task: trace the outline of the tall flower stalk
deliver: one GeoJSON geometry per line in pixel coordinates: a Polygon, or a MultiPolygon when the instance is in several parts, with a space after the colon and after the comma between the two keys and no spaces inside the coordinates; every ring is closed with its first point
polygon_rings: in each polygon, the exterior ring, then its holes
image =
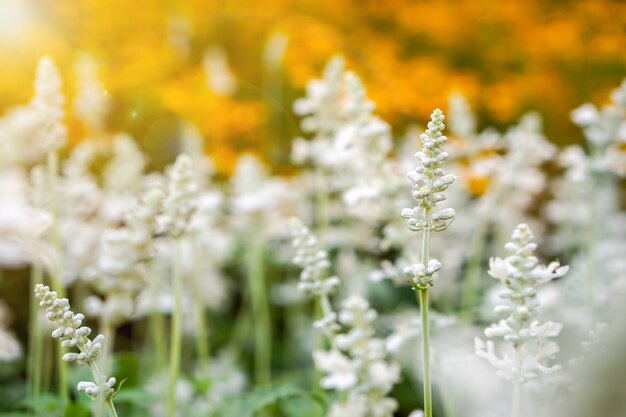
{"type": "MultiPolygon", "coordinates": [[[[48,209],[52,218],[52,223],[50,237],[50,243],[54,253],[54,264],[51,269],[50,274],[53,288],[63,297],[65,292],[63,278],[63,252],[60,227],[60,213],[58,193],[59,158],[58,151],[66,143],[66,129],[63,123],[63,119],[65,115],[63,107],[65,100],[61,91],[62,81],[57,69],[50,58],[44,57],[38,63],[35,85],[35,94],[31,104],[34,110],[34,114],[39,124],[37,134],[38,145],[46,155],[47,176],[48,184],[48,209]]],[[[64,401],[68,400],[67,379],[67,370],[64,361],[58,361],[59,393],[64,401]]]]}
{"type": "Polygon", "coordinates": [[[173,272],[172,283],[174,299],[174,309],[172,313],[172,323],[170,349],[170,372],[167,413],[168,417],[174,417],[176,413],[176,386],[180,371],[182,347],[182,284],[182,261],[181,240],[188,231],[190,219],[196,207],[195,197],[197,192],[197,185],[194,178],[193,161],[187,154],[181,154],[177,159],[169,173],[168,193],[164,202],[164,216],[163,220],[169,234],[174,241],[175,251],[173,265],[173,272]]]}
{"type": "Polygon", "coordinates": [[[558,336],[562,327],[561,323],[551,322],[540,323],[537,319],[539,314],[538,288],[556,278],[561,277],[567,273],[569,267],[561,265],[557,262],[553,262],[546,266],[539,265],[538,260],[533,254],[538,245],[532,241],[533,235],[527,224],[520,224],[514,231],[510,242],[505,245],[510,254],[506,259],[491,258],[489,274],[500,281],[506,287],[499,295],[505,302],[495,308],[495,313],[502,317],[498,322],[485,329],[485,336],[489,338],[500,338],[508,344],[508,349],[500,357],[496,354],[494,342],[490,341],[485,342],[478,338],[475,339],[476,355],[485,359],[497,370],[497,374],[512,382],[512,394],[511,417],[519,417],[521,410],[521,385],[536,378],[541,374],[550,374],[561,369],[560,365],[548,366],[544,362],[559,352],[559,346],[549,338],[558,336]]]}
{"type": "Polygon", "coordinates": [[[414,190],[412,195],[416,202],[415,207],[403,209],[401,215],[408,223],[409,230],[422,232],[422,245],[420,262],[405,269],[405,274],[409,277],[409,281],[413,288],[418,294],[421,313],[424,411],[426,417],[432,417],[432,390],[430,362],[429,298],[429,290],[433,285],[441,264],[438,260],[429,257],[431,231],[441,231],[446,230],[455,217],[455,211],[449,208],[433,211],[437,204],[446,198],[444,192],[455,180],[454,176],[446,173],[442,167],[449,155],[440,148],[448,140],[442,133],[445,126],[443,122],[444,116],[440,109],[435,109],[428,124],[428,128],[419,138],[423,146],[421,151],[415,154],[418,161],[418,166],[407,174],[414,190]]]}
{"type": "Polygon", "coordinates": [[[92,329],[81,324],[86,317],[81,313],[76,314],[70,310],[70,305],[68,299],[58,297],[57,292],[53,291],[48,287],[38,283],[35,288],[35,295],[40,301],[40,306],[46,309],[46,318],[58,326],[52,333],[52,337],[60,340],[63,347],[70,348],[76,348],[80,352],[69,352],[62,355],[62,360],[88,366],[95,382],[83,381],[79,382],[77,386],[78,391],[82,391],[92,399],[103,403],[110,417],[118,417],[112,399],[116,392],[114,388],[116,381],[114,377],[107,377],[101,373],[96,361],[102,350],[105,338],[100,334],[93,339],[88,339],[92,329]]]}
{"type": "Polygon", "coordinates": [[[328,338],[329,350],[318,347],[314,350],[313,355],[316,368],[323,375],[319,382],[321,388],[336,390],[340,396],[330,407],[327,417],[391,417],[398,407],[396,400],[387,396],[400,378],[400,367],[387,359],[388,352],[383,340],[375,337],[374,322],[378,316],[376,311],[370,308],[368,301],[357,295],[353,295],[344,300],[338,313],[334,311],[328,297],[339,284],[339,279],[328,274],[330,266],[327,253],[319,248],[316,237],[296,218],[292,223],[293,245],[296,251],[293,263],[303,268],[300,277],[299,289],[306,294],[319,300],[323,316],[314,323],[314,327],[328,338]]]}

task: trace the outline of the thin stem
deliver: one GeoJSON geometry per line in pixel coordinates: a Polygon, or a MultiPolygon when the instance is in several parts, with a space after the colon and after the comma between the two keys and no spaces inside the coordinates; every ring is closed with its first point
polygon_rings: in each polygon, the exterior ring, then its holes
{"type": "Polygon", "coordinates": [[[473,319],[478,294],[479,282],[479,277],[481,273],[484,251],[486,246],[487,234],[489,227],[488,222],[480,221],[478,228],[473,237],[471,246],[472,250],[471,255],[467,263],[466,273],[464,274],[461,298],[461,313],[467,319],[473,319]]]}
{"type": "Polygon", "coordinates": [[[30,273],[31,283],[31,288],[30,295],[31,299],[29,345],[28,364],[28,370],[30,394],[32,397],[37,398],[41,392],[42,382],[43,343],[42,342],[41,322],[38,301],[34,294],[34,288],[36,284],[43,282],[43,266],[36,261],[32,264],[30,273]]]}
{"type": "MultiPolygon", "coordinates": [[[[51,238],[51,242],[55,255],[55,263],[51,273],[52,286],[60,298],[65,298],[65,290],[62,276],[63,266],[63,256],[59,217],[60,218],[57,190],[57,181],[59,160],[57,151],[50,151],[47,155],[47,161],[49,188],[49,209],[53,220],[51,238]]],[[[57,356],[57,361],[59,384],[59,395],[64,403],[68,401],[69,397],[67,378],[67,365],[62,359],[64,349],[58,346],[59,352],[57,356]]]]}
{"type": "MultiPolygon", "coordinates": [[[[164,315],[158,310],[159,296],[157,286],[159,284],[153,283],[150,294],[151,296],[152,310],[149,317],[149,331],[151,340],[151,344],[154,351],[153,362],[157,369],[160,369],[166,365],[167,361],[167,342],[165,326],[166,327],[164,315]]],[[[154,272],[152,275],[157,276],[154,272]]]]}
{"type": "MultiPolygon", "coordinates": [[[[430,341],[429,318],[429,312],[428,289],[424,288],[419,290],[419,300],[421,315],[422,343],[423,384],[424,408],[425,417],[432,417],[432,391],[431,382],[430,359],[430,341]]],[[[431,232],[429,225],[423,231],[422,242],[421,263],[426,267],[429,261],[430,239],[431,232]]],[[[425,221],[427,225],[431,224],[430,208],[425,208],[424,213],[425,221]]]]}
{"type": "Polygon", "coordinates": [[[264,249],[262,243],[257,241],[252,243],[252,247],[248,251],[248,258],[247,262],[248,272],[248,279],[251,297],[252,311],[255,323],[255,377],[258,383],[269,383],[271,379],[271,355],[272,349],[270,308],[267,296],[266,279],[264,268],[264,249]]]}
{"type": "Polygon", "coordinates": [[[101,321],[101,326],[102,332],[107,342],[104,346],[101,358],[102,369],[106,375],[110,374],[111,372],[113,360],[113,355],[116,332],[115,333],[115,328],[108,319],[104,318],[101,321]]]}
{"type": "MultiPolygon", "coordinates": [[[[88,366],[91,372],[95,382],[99,385],[106,383],[106,377],[102,375],[95,361],[88,362],[88,366]]],[[[116,417],[118,416],[114,405],[111,397],[109,397],[104,400],[104,406],[109,416],[110,417],[116,417]]]]}
{"type": "Polygon", "coordinates": [[[174,417],[176,413],[176,386],[179,375],[181,362],[182,334],[182,284],[181,261],[181,243],[179,237],[175,241],[174,267],[173,276],[174,304],[174,309],[172,313],[172,324],[170,354],[170,375],[168,397],[168,417],[174,417]]]}
{"type": "Polygon", "coordinates": [[[430,341],[429,318],[428,289],[420,289],[419,294],[421,314],[422,342],[423,381],[424,395],[424,413],[425,417],[432,417],[432,392],[431,381],[430,358],[430,341]]]}
{"type": "Polygon", "coordinates": [[[207,329],[206,314],[201,295],[200,288],[200,283],[201,277],[199,265],[199,255],[196,242],[193,242],[193,267],[192,276],[194,288],[194,302],[196,310],[197,320],[196,351],[199,361],[204,366],[208,366],[210,356],[209,347],[209,337],[207,329]]]}
{"type": "MultiPolygon", "coordinates": [[[[520,413],[521,397],[521,390],[520,383],[517,377],[513,382],[512,406],[511,409],[511,417],[519,417],[520,413]]],[[[517,372],[521,374],[521,348],[518,344],[515,347],[515,364],[517,372]]]]}

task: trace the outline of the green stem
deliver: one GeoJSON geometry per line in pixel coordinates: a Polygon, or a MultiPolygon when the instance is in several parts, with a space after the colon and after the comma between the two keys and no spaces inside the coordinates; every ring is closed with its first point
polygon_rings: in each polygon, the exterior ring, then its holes
{"type": "MultiPolygon", "coordinates": [[[[432,417],[432,390],[431,381],[430,358],[430,348],[429,309],[428,288],[419,289],[419,300],[421,315],[422,343],[423,384],[424,408],[424,413],[425,417],[432,417]]],[[[422,244],[421,263],[427,268],[429,260],[430,240],[431,231],[429,225],[424,230],[422,238],[422,244]]],[[[425,208],[424,214],[427,226],[431,223],[430,208],[425,208]]]]}
{"type": "Polygon", "coordinates": [[[482,269],[482,263],[486,244],[488,228],[488,222],[481,221],[478,226],[478,229],[473,236],[471,248],[472,248],[471,256],[468,261],[467,266],[466,273],[464,274],[461,298],[461,313],[465,319],[473,319],[479,288],[479,279],[482,269]]]}
{"type": "Polygon", "coordinates": [[[271,355],[272,349],[270,309],[267,296],[266,279],[264,268],[264,249],[262,243],[257,241],[252,243],[252,247],[248,251],[248,258],[247,262],[249,287],[251,296],[252,311],[254,318],[255,326],[255,376],[257,383],[269,383],[271,379],[271,355]]]}
{"type": "Polygon", "coordinates": [[[432,392],[431,381],[430,358],[430,342],[428,289],[420,289],[419,293],[421,316],[422,340],[422,351],[423,373],[424,403],[424,413],[425,417],[432,417],[432,392]]]}
{"type": "Polygon", "coordinates": [[[176,386],[179,375],[181,362],[182,336],[182,282],[181,259],[181,243],[179,237],[175,241],[174,267],[173,276],[174,308],[172,315],[172,326],[170,346],[170,373],[168,397],[168,417],[174,417],[176,414],[176,386]]]}
{"type": "MultiPolygon", "coordinates": [[[[521,397],[521,390],[520,383],[517,378],[513,383],[512,405],[511,410],[511,417],[519,417],[520,413],[521,397]]],[[[521,347],[517,345],[515,347],[515,366],[519,374],[521,371],[521,347]]]]}
{"type": "Polygon", "coordinates": [[[101,324],[102,334],[104,335],[107,342],[104,346],[101,358],[102,368],[105,374],[108,375],[111,373],[115,340],[115,328],[108,319],[104,318],[101,320],[101,324]]]}
{"type": "Polygon", "coordinates": [[[42,340],[41,323],[39,307],[38,301],[34,294],[34,288],[37,283],[43,282],[43,270],[42,265],[36,261],[31,265],[30,276],[30,284],[31,290],[30,295],[31,299],[29,344],[28,365],[28,370],[30,394],[33,398],[37,398],[41,392],[42,382],[43,345],[42,340]]]}
{"type": "Polygon", "coordinates": [[[198,321],[196,343],[196,349],[199,361],[204,366],[208,366],[210,357],[209,346],[209,336],[207,330],[206,312],[201,298],[200,285],[201,276],[198,259],[199,259],[199,255],[197,246],[194,241],[193,250],[193,269],[192,276],[194,288],[194,302],[198,321]]]}
{"type": "MultiPolygon", "coordinates": [[[[154,354],[152,358],[154,366],[158,369],[162,369],[167,364],[167,345],[165,317],[158,309],[158,301],[159,294],[157,289],[160,283],[154,283],[153,281],[150,291],[152,307],[148,323],[151,342],[154,354]]],[[[157,275],[153,270],[152,276],[156,279],[157,275]]],[[[153,268],[151,264],[149,268],[153,268]]]]}
{"type": "MultiPolygon", "coordinates": [[[[60,216],[57,191],[57,179],[59,167],[59,159],[57,151],[50,151],[47,155],[47,161],[49,188],[49,209],[53,220],[51,238],[51,242],[55,255],[55,263],[51,273],[51,278],[53,290],[57,292],[59,298],[65,298],[65,290],[62,276],[63,266],[63,257],[59,218],[60,216]]],[[[57,357],[57,361],[59,384],[58,388],[60,397],[65,404],[68,401],[69,397],[67,378],[67,364],[62,359],[64,349],[58,346],[59,351],[57,357]]]]}
{"type": "MultiPolygon", "coordinates": [[[[95,381],[98,385],[106,383],[106,377],[102,375],[97,365],[93,360],[88,363],[89,368],[91,371],[95,381]]],[[[110,417],[116,417],[118,416],[114,405],[111,397],[109,397],[104,400],[104,406],[109,416],[110,417]]]]}

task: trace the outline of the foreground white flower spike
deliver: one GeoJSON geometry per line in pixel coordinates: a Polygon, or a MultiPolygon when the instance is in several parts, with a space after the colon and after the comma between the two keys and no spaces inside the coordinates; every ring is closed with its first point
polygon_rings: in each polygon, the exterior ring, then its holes
{"type": "Polygon", "coordinates": [[[513,383],[513,394],[512,417],[520,416],[520,385],[536,378],[541,374],[550,374],[561,369],[559,365],[548,366],[545,362],[556,355],[559,350],[557,344],[548,339],[559,335],[562,327],[561,323],[551,322],[540,323],[537,319],[539,312],[539,302],[537,298],[537,290],[540,286],[565,275],[568,270],[568,266],[562,266],[557,262],[552,262],[547,266],[539,265],[538,260],[533,254],[538,245],[532,241],[533,237],[531,230],[526,224],[520,224],[514,231],[510,242],[505,245],[510,254],[506,259],[491,258],[489,274],[500,281],[506,288],[499,295],[506,303],[495,307],[495,313],[503,318],[486,329],[484,334],[489,338],[499,338],[508,343],[513,350],[498,356],[493,341],[485,342],[479,338],[475,339],[476,354],[490,363],[497,370],[497,374],[513,383]]]}
{"type": "Polygon", "coordinates": [[[101,374],[95,360],[101,353],[104,341],[104,335],[98,335],[92,340],[88,337],[91,333],[91,329],[86,326],[82,326],[82,322],[85,318],[83,314],[76,314],[70,310],[69,300],[65,298],[58,298],[57,293],[42,284],[37,284],[35,288],[35,295],[40,301],[40,306],[46,309],[46,318],[57,326],[52,333],[52,337],[60,340],[62,347],[78,349],[79,352],[71,352],[63,354],[63,360],[70,362],[76,362],[80,365],[87,365],[92,373],[95,382],[79,382],[77,391],[82,391],[95,400],[104,401],[110,417],[117,416],[112,400],[115,393],[114,387],[116,380],[112,377],[108,378],[101,374]]]}
{"type": "Polygon", "coordinates": [[[375,338],[373,323],[377,317],[376,311],[370,308],[369,303],[360,296],[351,296],[343,302],[341,311],[337,314],[332,308],[328,296],[340,282],[337,277],[327,277],[330,265],[326,251],[319,249],[316,237],[297,219],[292,219],[291,226],[294,237],[293,245],[297,252],[293,263],[304,268],[301,274],[300,290],[311,296],[320,297],[323,317],[314,323],[314,327],[322,330],[329,340],[331,348],[327,351],[317,350],[313,352],[315,366],[323,375],[320,381],[320,386],[325,389],[335,390],[342,393],[341,399],[332,405],[328,417],[391,417],[397,408],[397,402],[387,396],[400,377],[400,369],[397,363],[388,363],[386,359],[388,353],[384,339],[375,338]]]}
{"type": "Polygon", "coordinates": [[[407,174],[413,188],[412,196],[418,203],[412,208],[404,208],[400,214],[408,223],[408,228],[412,231],[419,231],[423,233],[421,261],[405,269],[405,273],[414,290],[418,291],[421,312],[422,334],[422,348],[424,399],[424,412],[426,417],[432,417],[432,394],[430,370],[430,355],[428,297],[428,289],[434,285],[436,274],[441,269],[441,264],[438,260],[429,258],[430,242],[430,235],[432,231],[443,231],[455,220],[455,209],[447,208],[432,212],[438,203],[447,199],[444,193],[455,180],[454,176],[446,173],[442,167],[449,154],[441,149],[447,139],[442,133],[445,126],[443,122],[444,116],[441,110],[435,109],[432,114],[426,130],[419,138],[423,146],[422,150],[415,154],[418,161],[418,166],[407,174]]]}
{"type": "Polygon", "coordinates": [[[360,417],[391,417],[397,408],[397,402],[387,396],[400,377],[400,369],[397,363],[390,363],[386,361],[387,352],[384,340],[375,337],[373,324],[378,314],[371,308],[366,300],[359,296],[352,296],[342,302],[342,308],[339,313],[339,322],[345,329],[343,333],[337,333],[331,342],[334,347],[329,351],[314,351],[313,355],[316,367],[324,375],[319,384],[324,388],[345,392],[344,399],[334,404],[329,415],[336,416],[354,415],[360,417]]]}

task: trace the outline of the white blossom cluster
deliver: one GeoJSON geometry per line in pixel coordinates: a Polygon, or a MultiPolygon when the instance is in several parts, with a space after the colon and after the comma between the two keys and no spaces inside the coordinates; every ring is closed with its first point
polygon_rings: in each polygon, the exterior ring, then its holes
{"type": "Polygon", "coordinates": [[[428,129],[419,138],[423,146],[423,150],[414,154],[418,161],[418,166],[407,174],[414,190],[412,194],[417,203],[416,207],[403,209],[401,215],[408,223],[409,229],[413,231],[431,230],[436,231],[445,230],[455,218],[455,211],[451,208],[443,209],[428,216],[428,212],[440,202],[446,199],[444,192],[455,180],[454,175],[446,174],[443,165],[449,154],[441,149],[447,139],[442,133],[445,126],[443,122],[444,116],[440,109],[436,109],[431,115],[431,120],[428,124],[428,129]]]}
{"type": "Polygon", "coordinates": [[[327,252],[319,248],[318,240],[302,222],[296,218],[291,219],[291,226],[293,238],[293,246],[296,250],[296,254],[293,259],[293,263],[303,269],[300,276],[299,290],[309,295],[317,296],[330,295],[339,284],[339,279],[335,276],[329,276],[328,272],[331,266],[327,252]]]}
{"type": "Polygon", "coordinates": [[[58,71],[51,59],[47,57],[42,57],[38,64],[34,86],[35,90],[34,96],[28,105],[16,108],[8,112],[0,121],[0,163],[11,165],[33,164],[40,162],[47,153],[57,151],[65,145],[67,133],[63,121],[65,115],[64,108],[64,98],[61,90],[62,86],[62,81],[58,71]]]}
{"type": "Polygon", "coordinates": [[[97,382],[90,382],[80,381],[77,388],[93,398],[111,398],[115,393],[114,386],[116,381],[114,377],[106,378],[101,375],[94,360],[99,356],[103,348],[104,336],[99,334],[92,341],[89,337],[91,330],[88,326],[83,326],[82,323],[85,318],[84,314],[76,314],[70,310],[69,300],[65,298],[58,298],[57,293],[42,284],[37,284],[35,288],[35,295],[40,301],[39,305],[46,309],[46,318],[57,326],[52,333],[52,337],[60,340],[63,348],[76,348],[80,352],[68,352],[63,355],[63,360],[89,366],[97,382]]]}
{"type": "Polygon", "coordinates": [[[43,148],[44,152],[56,151],[65,145],[67,132],[63,122],[65,116],[64,105],[65,100],[61,90],[62,83],[60,75],[52,60],[48,57],[44,57],[39,61],[35,82],[35,95],[31,104],[36,110],[40,119],[41,126],[36,143],[43,148]]]}
{"type": "MultiPolygon", "coordinates": [[[[409,231],[445,231],[455,218],[455,211],[451,208],[442,209],[433,213],[431,212],[439,202],[443,201],[447,198],[444,193],[455,180],[455,175],[447,174],[443,168],[443,164],[449,155],[440,148],[448,140],[442,133],[445,126],[443,122],[444,116],[440,109],[436,109],[431,115],[431,119],[428,124],[428,128],[419,138],[424,148],[415,154],[418,161],[418,166],[407,174],[413,188],[412,196],[417,204],[412,208],[403,208],[400,216],[408,222],[409,231]]],[[[404,269],[405,274],[409,279],[412,286],[417,289],[427,289],[431,287],[438,271],[441,267],[441,263],[435,259],[422,259],[422,262],[415,264],[404,269]]]]}
{"type": "Polygon", "coordinates": [[[169,171],[167,194],[163,204],[164,211],[162,219],[164,225],[171,236],[175,238],[179,238],[187,232],[189,227],[190,221],[196,207],[196,196],[198,189],[195,179],[192,158],[185,154],[177,156],[176,161],[169,171]]]}
{"type": "Polygon", "coordinates": [[[89,313],[106,318],[109,323],[118,323],[130,317],[134,312],[135,296],[146,286],[148,279],[146,265],[149,260],[154,257],[153,238],[157,230],[156,216],[160,213],[164,196],[162,190],[156,187],[147,191],[138,204],[125,217],[125,225],[120,228],[107,229],[102,236],[102,242],[101,251],[96,265],[88,269],[85,277],[105,299],[103,300],[98,297],[89,297],[86,302],[89,313]]]}
{"type": "Polygon", "coordinates": [[[611,103],[599,109],[594,104],[586,103],[571,112],[572,121],[582,128],[586,138],[592,148],[592,169],[597,172],[604,172],[608,169],[614,173],[622,176],[626,175],[626,153],[621,148],[626,142],[626,79],[620,86],[611,93],[611,103]]]}
{"type": "Polygon", "coordinates": [[[320,387],[345,393],[342,398],[331,406],[328,417],[391,417],[397,407],[397,402],[387,396],[400,377],[400,369],[397,364],[387,362],[386,358],[388,354],[385,341],[375,337],[373,324],[377,317],[376,311],[371,309],[367,300],[357,295],[351,296],[344,301],[338,315],[332,308],[326,296],[340,283],[337,277],[327,278],[330,265],[326,252],[319,249],[315,236],[299,220],[294,219],[291,224],[294,237],[293,245],[297,252],[293,262],[302,268],[300,290],[308,294],[320,297],[322,304],[323,318],[315,322],[314,327],[322,330],[329,340],[330,350],[314,350],[313,355],[316,368],[324,374],[320,382],[320,387]]]}
{"type": "Polygon", "coordinates": [[[398,364],[386,361],[387,352],[384,340],[375,337],[373,323],[377,317],[376,311],[370,308],[369,303],[362,297],[354,295],[343,301],[338,320],[345,330],[337,334],[332,342],[333,348],[327,351],[318,350],[313,352],[316,368],[324,374],[319,384],[324,388],[346,393],[345,398],[333,404],[328,415],[332,417],[391,417],[397,408],[396,400],[387,396],[400,378],[400,369],[398,364]]]}
{"type": "Polygon", "coordinates": [[[296,164],[310,163],[324,175],[329,192],[339,192],[344,205],[349,209],[352,216],[371,222],[385,213],[380,199],[391,195],[389,176],[391,175],[387,159],[392,147],[390,128],[388,124],[373,114],[376,105],[367,98],[362,82],[354,73],[346,70],[343,58],[335,57],[327,64],[322,78],[311,81],[307,86],[307,95],[294,103],[294,112],[303,118],[301,123],[302,131],[313,136],[310,140],[295,138],[292,150],[292,158],[296,164]]]}
{"type": "Polygon", "coordinates": [[[495,313],[503,318],[484,330],[487,338],[500,338],[516,351],[514,356],[508,351],[501,356],[497,356],[493,340],[485,342],[479,338],[475,339],[476,354],[487,361],[496,368],[498,375],[514,382],[521,383],[534,379],[540,374],[550,374],[561,369],[559,365],[549,366],[545,362],[556,355],[559,350],[558,345],[549,339],[558,336],[562,327],[561,323],[551,322],[542,323],[538,320],[539,312],[539,301],[537,297],[538,288],[556,278],[564,276],[568,270],[568,266],[560,266],[558,262],[553,262],[546,266],[539,265],[538,260],[533,254],[538,245],[532,241],[533,237],[531,230],[526,224],[520,224],[514,231],[510,242],[504,246],[511,254],[505,258],[491,258],[489,274],[500,281],[506,288],[498,295],[507,302],[495,308],[495,313]]]}

